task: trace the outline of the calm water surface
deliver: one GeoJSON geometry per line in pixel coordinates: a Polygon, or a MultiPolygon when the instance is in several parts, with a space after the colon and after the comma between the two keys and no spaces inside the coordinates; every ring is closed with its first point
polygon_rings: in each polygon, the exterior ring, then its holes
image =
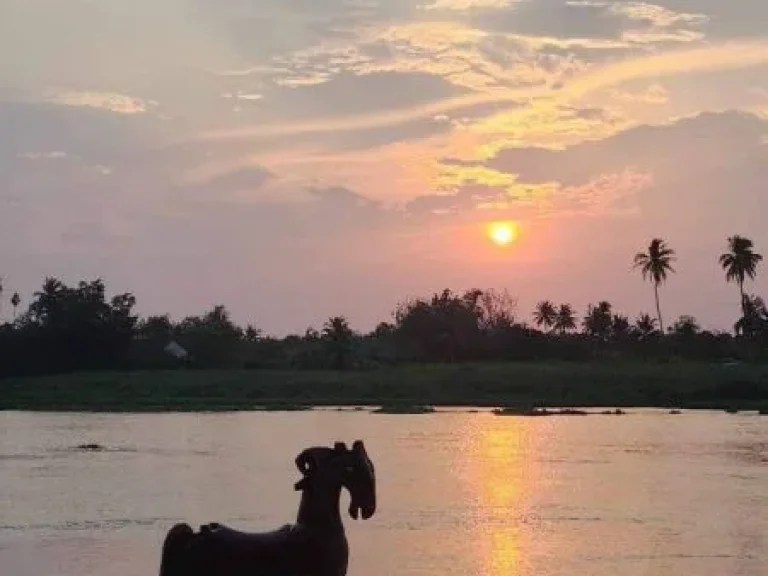
{"type": "Polygon", "coordinates": [[[707,413],[675,415],[637,411],[624,417],[606,416],[534,418],[498,417],[485,413],[450,413],[421,416],[395,416],[350,412],[319,411],[296,413],[265,413],[130,415],[0,413],[0,573],[4,576],[124,576],[157,574],[163,532],[180,519],[196,524],[216,520],[249,530],[271,529],[293,520],[297,505],[295,455],[309,445],[364,439],[378,470],[379,512],[368,522],[345,520],[351,549],[350,576],[481,575],[493,576],[622,575],[765,576],[768,551],[768,417],[707,413]],[[70,447],[91,441],[110,447],[103,453],[79,453],[70,447]]]}

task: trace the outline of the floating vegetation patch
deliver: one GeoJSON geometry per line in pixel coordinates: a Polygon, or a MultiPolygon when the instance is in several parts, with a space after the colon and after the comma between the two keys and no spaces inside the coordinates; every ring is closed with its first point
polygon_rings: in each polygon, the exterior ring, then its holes
{"type": "Polygon", "coordinates": [[[379,414],[431,414],[435,412],[435,407],[423,405],[383,405],[371,411],[372,413],[379,414]]]}
{"type": "Polygon", "coordinates": [[[581,410],[567,408],[561,409],[534,408],[504,407],[493,410],[493,414],[500,416],[522,416],[529,417],[540,416],[587,415],[588,412],[581,410]]]}
{"type": "Polygon", "coordinates": [[[268,404],[254,407],[254,411],[286,412],[307,411],[313,410],[313,406],[285,403],[275,403],[273,404],[268,404]]]}
{"type": "Polygon", "coordinates": [[[105,446],[95,443],[86,443],[75,446],[75,450],[92,452],[103,451],[108,450],[105,446]]]}

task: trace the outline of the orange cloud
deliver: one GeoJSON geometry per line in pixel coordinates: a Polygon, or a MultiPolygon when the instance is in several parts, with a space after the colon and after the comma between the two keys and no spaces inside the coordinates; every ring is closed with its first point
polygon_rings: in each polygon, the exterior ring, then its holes
{"type": "Polygon", "coordinates": [[[429,4],[421,6],[420,9],[425,11],[434,10],[442,10],[463,11],[478,8],[505,8],[520,0],[434,0],[429,4]]]}
{"type": "Polygon", "coordinates": [[[478,93],[449,98],[415,107],[384,111],[379,113],[328,117],[312,121],[289,124],[262,125],[204,132],[197,137],[202,140],[216,140],[268,138],[277,135],[294,135],[315,133],[353,131],[383,128],[487,104],[506,103],[516,103],[528,99],[546,99],[551,102],[564,104],[599,90],[616,86],[633,80],[662,78],[667,76],[745,68],[768,63],[768,41],[752,41],[748,42],[735,42],[638,57],[602,66],[597,66],[575,77],[559,89],[542,86],[500,89],[489,93],[478,93]]]}
{"type": "Polygon", "coordinates": [[[122,114],[138,114],[147,112],[149,106],[156,105],[157,103],[115,93],[101,92],[84,92],[68,91],[53,94],[47,100],[53,103],[69,106],[78,106],[96,108],[122,114]]]}

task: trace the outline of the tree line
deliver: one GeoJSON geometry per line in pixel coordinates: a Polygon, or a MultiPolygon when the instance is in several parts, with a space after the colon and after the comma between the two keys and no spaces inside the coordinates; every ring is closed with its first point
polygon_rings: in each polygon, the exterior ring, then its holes
{"type": "Polygon", "coordinates": [[[140,318],[135,312],[136,298],[129,292],[109,297],[101,278],[68,286],[56,278],[46,278],[40,290],[34,293],[26,310],[20,312],[21,296],[14,292],[9,301],[13,309],[13,321],[0,325],[0,376],[29,375],[92,370],[137,370],[178,368],[259,369],[368,369],[400,363],[541,360],[595,361],[621,358],[666,361],[674,359],[768,361],[768,311],[762,298],[748,293],[744,283],[755,278],[762,259],[749,239],[737,235],[728,239],[728,250],[718,258],[727,281],[737,284],[740,298],[739,312],[732,332],[703,331],[694,317],[682,315],[665,330],[659,290],[674,272],[675,251],[662,239],[653,238],[646,250],[635,255],[633,265],[653,286],[656,314],[643,313],[631,320],[605,300],[590,304],[581,318],[570,304],[542,301],[535,306],[531,324],[517,317],[516,300],[506,291],[473,289],[459,294],[447,289],[424,298],[409,299],[397,305],[390,322],[382,322],[367,334],[354,331],[344,317],[330,317],[319,330],[309,327],[304,334],[278,338],[266,335],[253,325],[237,326],[224,306],[218,305],[202,314],[173,322],[167,314],[140,318]]]}

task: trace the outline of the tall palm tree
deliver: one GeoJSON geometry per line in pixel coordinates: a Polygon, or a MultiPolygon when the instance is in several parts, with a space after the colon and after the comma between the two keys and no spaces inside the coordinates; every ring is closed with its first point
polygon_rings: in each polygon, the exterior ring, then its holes
{"type": "Polygon", "coordinates": [[[662,239],[654,238],[651,242],[646,252],[637,253],[634,258],[634,268],[640,268],[643,279],[648,279],[653,283],[657,314],[660,330],[664,334],[664,328],[659,299],[659,285],[666,280],[669,272],[675,272],[672,263],[675,259],[675,252],[662,239]]]}
{"type": "Polygon", "coordinates": [[[533,316],[535,324],[540,328],[551,329],[555,324],[557,316],[557,310],[552,302],[546,299],[545,301],[539,302],[536,306],[533,316]]]}
{"type": "Polygon", "coordinates": [[[750,239],[737,235],[728,238],[729,252],[722,254],[719,259],[719,263],[726,273],[726,279],[728,282],[735,281],[739,287],[742,311],[742,315],[745,316],[747,311],[746,298],[744,290],[744,283],[747,277],[754,279],[756,275],[758,265],[763,259],[762,255],[758,254],[753,251],[753,243],[750,239]]]}
{"type": "Polygon", "coordinates": [[[14,320],[15,321],[17,317],[17,311],[18,307],[21,302],[21,300],[20,296],[18,292],[14,292],[12,296],[10,301],[13,308],[13,312],[14,320]]]}
{"type": "Polygon", "coordinates": [[[576,317],[575,312],[570,304],[561,304],[557,312],[553,327],[556,330],[563,334],[575,330],[577,326],[576,323],[576,317]]]}

